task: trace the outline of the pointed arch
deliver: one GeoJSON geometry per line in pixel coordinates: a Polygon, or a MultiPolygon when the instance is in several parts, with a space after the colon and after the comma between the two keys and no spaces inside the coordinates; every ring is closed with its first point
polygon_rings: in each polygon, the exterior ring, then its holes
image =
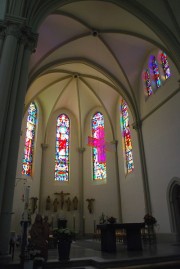
{"type": "Polygon", "coordinates": [[[36,127],[37,123],[37,107],[35,103],[36,102],[31,102],[28,109],[28,114],[26,124],[25,144],[24,149],[23,160],[22,169],[22,173],[23,175],[32,176],[33,157],[35,140],[36,127]]]}
{"type": "Polygon", "coordinates": [[[92,130],[92,137],[97,141],[96,146],[95,148],[95,145],[92,149],[93,159],[93,180],[105,180],[107,175],[106,174],[106,161],[105,142],[105,138],[104,121],[104,117],[102,113],[101,112],[97,112],[93,115],[92,120],[92,126],[91,124],[92,130]]]}
{"type": "Polygon", "coordinates": [[[153,76],[154,82],[155,80],[156,88],[159,88],[161,85],[161,83],[159,69],[158,64],[156,60],[156,58],[153,54],[153,56],[151,56],[151,61],[153,76]]]}
{"type": "Polygon", "coordinates": [[[180,178],[176,177],[173,177],[169,183],[168,187],[167,188],[167,201],[169,209],[170,218],[171,230],[175,233],[178,240],[179,240],[180,236],[180,227],[179,229],[180,221],[180,206],[179,208],[180,200],[180,178]]]}
{"type": "Polygon", "coordinates": [[[56,148],[55,159],[55,180],[58,181],[62,181],[66,182],[69,181],[69,152],[70,132],[70,121],[69,117],[65,114],[61,114],[57,117],[56,130],[56,143],[55,150],[56,148]]]}
{"type": "Polygon", "coordinates": [[[150,73],[148,67],[144,72],[144,76],[145,88],[147,95],[150,96],[153,94],[152,85],[151,87],[150,73]]]}
{"type": "Polygon", "coordinates": [[[124,147],[125,158],[125,162],[126,172],[127,174],[133,171],[134,169],[134,164],[132,150],[131,134],[130,130],[129,121],[128,106],[125,100],[123,98],[121,101],[120,107],[121,127],[123,139],[124,147]]]}
{"type": "Polygon", "coordinates": [[[167,58],[167,56],[165,52],[161,52],[160,56],[161,60],[161,63],[164,74],[165,79],[168,79],[171,75],[169,64],[167,58]]]}

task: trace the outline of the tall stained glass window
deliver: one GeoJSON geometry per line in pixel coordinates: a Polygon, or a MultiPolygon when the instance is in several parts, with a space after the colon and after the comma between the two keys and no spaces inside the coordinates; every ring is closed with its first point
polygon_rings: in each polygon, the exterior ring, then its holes
{"type": "Polygon", "coordinates": [[[58,181],[64,181],[64,182],[69,180],[69,150],[70,130],[70,121],[67,115],[65,114],[60,114],[57,119],[56,132],[56,145],[55,164],[55,180],[58,181]]]}
{"type": "Polygon", "coordinates": [[[106,178],[106,160],[105,143],[104,124],[104,118],[102,113],[98,112],[93,116],[92,121],[92,137],[94,140],[94,145],[92,149],[93,153],[93,180],[105,180],[106,178]]]}
{"type": "Polygon", "coordinates": [[[169,78],[171,74],[168,62],[166,53],[165,52],[161,52],[161,60],[162,66],[164,73],[165,79],[168,79],[169,78]]]}
{"type": "Polygon", "coordinates": [[[153,94],[153,92],[151,84],[149,71],[147,68],[144,73],[144,78],[146,89],[146,91],[148,95],[149,96],[153,94]]]}
{"type": "Polygon", "coordinates": [[[161,82],[160,77],[158,65],[156,59],[154,55],[152,58],[152,67],[154,78],[156,85],[157,89],[158,88],[161,86],[161,82]]]}
{"type": "Polygon", "coordinates": [[[125,157],[127,172],[128,173],[132,172],[134,169],[134,164],[133,160],[132,147],[131,136],[129,122],[128,107],[126,102],[122,98],[120,109],[121,107],[121,125],[122,133],[124,141],[125,157]]]}
{"type": "Polygon", "coordinates": [[[26,127],[25,143],[23,159],[22,172],[23,175],[31,176],[32,174],[33,155],[35,139],[35,135],[37,120],[37,110],[36,106],[34,102],[32,102],[29,107],[28,110],[27,122],[26,127]]]}

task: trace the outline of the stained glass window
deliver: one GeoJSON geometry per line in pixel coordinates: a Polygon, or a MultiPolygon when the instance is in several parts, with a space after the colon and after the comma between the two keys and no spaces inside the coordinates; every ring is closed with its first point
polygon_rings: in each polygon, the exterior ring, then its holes
{"type": "Polygon", "coordinates": [[[146,89],[146,91],[148,95],[149,96],[153,94],[151,83],[150,78],[149,70],[147,68],[144,73],[144,78],[146,89]]]}
{"type": "Polygon", "coordinates": [[[70,121],[67,115],[65,114],[60,114],[57,119],[56,134],[56,145],[55,164],[55,180],[60,181],[68,181],[69,179],[69,150],[70,130],[70,121]]]}
{"type": "Polygon", "coordinates": [[[122,98],[121,105],[121,126],[124,143],[125,155],[125,159],[126,163],[127,173],[129,173],[133,171],[134,169],[134,164],[133,160],[132,147],[131,136],[129,122],[128,107],[126,102],[122,98]]]}
{"type": "Polygon", "coordinates": [[[102,113],[98,112],[93,116],[92,121],[92,136],[95,141],[94,144],[95,145],[92,150],[93,152],[93,180],[102,180],[106,179],[106,160],[105,143],[104,124],[104,118],[102,113]]]}
{"type": "Polygon", "coordinates": [[[166,53],[165,52],[161,52],[161,60],[162,66],[164,73],[165,79],[168,79],[170,76],[171,75],[169,66],[166,53]]]}
{"type": "Polygon", "coordinates": [[[36,106],[34,102],[32,102],[29,107],[28,112],[26,128],[25,143],[23,159],[22,172],[23,175],[31,176],[32,174],[33,155],[34,145],[35,139],[35,135],[37,120],[37,110],[36,106]]]}
{"type": "Polygon", "coordinates": [[[154,55],[152,58],[152,67],[154,78],[156,85],[157,89],[158,88],[161,86],[161,82],[160,77],[158,65],[156,59],[154,55]]]}

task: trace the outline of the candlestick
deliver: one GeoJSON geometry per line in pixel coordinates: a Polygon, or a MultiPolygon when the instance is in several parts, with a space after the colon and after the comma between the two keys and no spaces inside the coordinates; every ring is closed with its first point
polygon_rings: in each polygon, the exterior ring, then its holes
{"type": "Polygon", "coordinates": [[[75,216],[73,216],[73,229],[75,232],[75,216]]]}
{"type": "Polygon", "coordinates": [[[85,216],[83,216],[83,236],[85,233],[85,216]]]}
{"type": "Polygon", "coordinates": [[[96,220],[94,220],[94,234],[96,231],[96,220]]]}

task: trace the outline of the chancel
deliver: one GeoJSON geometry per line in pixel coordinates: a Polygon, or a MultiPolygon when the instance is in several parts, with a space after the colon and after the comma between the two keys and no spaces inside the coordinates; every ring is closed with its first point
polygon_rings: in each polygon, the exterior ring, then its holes
{"type": "Polygon", "coordinates": [[[96,264],[95,267],[111,268],[118,264],[115,255],[118,260],[120,268],[124,259],[124,265],[136,264],[141,259],[141,264],[147,262],[163,262],[158,257],[164,257],[164,261],[178,260],[180,231],[180,145],[179,141],[180,125],[180,38],[179,34],[180,24],[179,15],[180,1],[175,0],[157,1],[139,0],[130,1],[118,0],[91,1],[49,0],[14,1],[0,0],[0,191],[0,269],[6,263],[12,265],[16,262],[17,269],[20,265],[19,253],[22,248],[23,263],[29,263],[30,259],[29,241],[30,237],[29,231],[38,214],[49,219],[50,231],[49,255],[45,265],[54,268],[60,267],[53,235],[53,230],[58,227],[60,219],[66,221],[63,231],[72,230],[75,235],[70,259],[86,259],[87,264],[76,264],[78,268],[92,265],[88,264],[90,250],[95,263],[102,259],[103,264],[96,264]],[[30,211],[27,228],[23,234],[21,222],[25,206],[24,185],[29,185],[28,209],[30,211]],[[108,244],[101,246],[101,240],[107,242],[108,226],[112,228],[114,253],[104,251],[108,244]],[[14,251],[13,262],[9,254],[11,234],[13,237],[14,251]],[[133,251],[132,241],[137,243],[138,250],[133,251]],[[108,219],[116,219],[116,224],[109,223],[108,219]],[[151,216],[151,222],[147,221],[145,216],[151,216]],[[107,260],[113,260],[115,264],[108,264],[107,260]]]}

